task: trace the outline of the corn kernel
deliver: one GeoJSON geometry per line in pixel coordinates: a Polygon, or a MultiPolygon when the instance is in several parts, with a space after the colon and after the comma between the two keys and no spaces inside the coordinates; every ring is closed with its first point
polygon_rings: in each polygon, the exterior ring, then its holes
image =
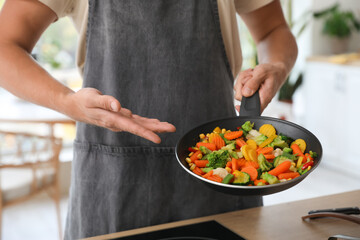
{"type": "Polygon", "coordinates": [[[198,154],[197,158],[198,156],[198,159],[200,159],[204,156],[201,154],[202,153],[198,154]]]}
{"type": "Polygon", "coordinates": [[[232,173],[236,178],[240,173],[240,171],[236,170],[232,173]]]}
{"type": "Polygon", "coordinates": [[[307,170],[309,171],[311,168],[311,166],[308,166],[307,170]]]}
{"type": "Polygon", "coordinates": [[[194,153],[195,152],[190,152],[188,156],[191,157],[194,153]]]}
{"type": "Polygon", "coordinates": [[[203,133],[199,135],[200,139],[204,139],[206,137],[205,134],[203,134],[203,133]]]}
{"type": "Polygon", "coordinates": [[[190,164],[192,162],[190,158],[186,158],[186,162],[190,164]]]}
{"type": "Polygon", "coordinates": [[[224,127],[221,131],[223,134],[226,133],[226,129],[224,127]]]}
{"type": "Polygon", "coordinates": [[[193,149],[197,151],[198,150],[200,149],[196,147],[193,147],[193,149]]]}
{"type": "Polygon", "coordinates": [[[228,167],[224,168],[226,169],[228,173],[231,173],[232,169],[228,167]]]}
{"type": "Polygon", "coordinates": [[[208,137],[208,140],[209,142],[213,142],[213,139],[215,134],[214,133],[210,133],[208,137]]]}
{"type": "Polygon", "coordinates": [[[216,133],[221,133],[221,129],[218,127],[217,127],[212,131],[216,133]]]}
{"type": "Polygon", "coordinates": [[[195,169],[196,165],[194,164],[192,164],[190,168],[191,172],[192,171],[195,169]]]}

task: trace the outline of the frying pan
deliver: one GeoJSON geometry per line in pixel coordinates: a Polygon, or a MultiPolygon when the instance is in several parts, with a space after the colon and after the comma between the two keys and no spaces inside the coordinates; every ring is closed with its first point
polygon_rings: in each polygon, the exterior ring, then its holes
{"type": "Polygon", "coordinates": [[[321,161],[322,153],[322,147],[320,141],[308,130],[298,125],[288,121],[270,117],[266,117],[260,116],[260,104],[259,95],[258,91],[252,96],[247,98],[243,97],[240,109],[241,116],[222,119],[209,122],[196,127],[184,134],[177,143],[175,151],[176,157],[179,163],[186,172],[206,185],[217,191],[233,195],[266,195],[276,193],[287,189],[297,184],[303,180],[314,171],[321,161]],[[274,126],[278,134],[281,133],[294,139],[300,138],[305,140],[307,144],[306,153],[310,150],[318,154],[317,158],[315,158],[313,167],[306,173],[294,179],[284,182],[271,185],[259,186],[243,186],[214,182],[197,175],[190,170],[188,164],[185,160],[189,153],[188,148],[195,145],[199,140],[199,134],[212,132],[215,127],[230,129],[235,129],[247,121],[251,121],[257,129],[264,124],[270,124],[274,126]]]}

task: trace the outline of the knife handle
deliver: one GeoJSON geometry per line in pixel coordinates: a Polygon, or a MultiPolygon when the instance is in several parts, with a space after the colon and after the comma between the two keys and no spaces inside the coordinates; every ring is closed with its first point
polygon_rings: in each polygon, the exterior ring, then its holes
{"type": "Polygon", "coordinates": [[[354,214],[360,214],[360,209],[357,207],[346,207],[344,208],[336,208],[330,209],[312,210],[307,213],[309,214],[313,214],[317,213],[328,212],[341,213],[349,215],[354,214]]]}

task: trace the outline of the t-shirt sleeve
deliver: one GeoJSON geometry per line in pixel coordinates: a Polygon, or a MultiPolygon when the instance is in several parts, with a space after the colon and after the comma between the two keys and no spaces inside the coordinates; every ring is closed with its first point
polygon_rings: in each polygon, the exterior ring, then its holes
{"type": "Polygon", "coordinates": [[[274,0],[235,0],[235,6],[237,13],[242,14],[240,13],[245,13],[253,11],[266,5],[273,1],[274,0]]]}
{"type": "Polygon", "coordinates": [[[47,6],[55,12],[58,18],[60,18],[65,16],[72,12],[72,4],[73,0],[37,0],[47,6]]]}

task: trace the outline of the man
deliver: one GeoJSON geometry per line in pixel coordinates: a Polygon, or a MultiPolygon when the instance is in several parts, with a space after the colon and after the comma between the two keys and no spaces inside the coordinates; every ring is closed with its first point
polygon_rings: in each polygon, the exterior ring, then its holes
{"type": "Polygon", "coordinates": [[[74,159],[65,239],[81,238],[188,218],[201,216],[261,205],[261,197],[239,197],[218,193],[195,181],[180,168],[174,158],[174,146],[181,135],[189,129],[201,123],[218,118],[234,116],[233,87],[236,99],[241,100],[242,96],[250,96],[259,88],[262,110],[269,103],[288,75],[296,59],[297,49],[295,41],[284,19],[279,1],[203,0],[88,0],[7,0],[0,14],[0,85],[19,97],[63,113],[77,121],[77,134],[74,146],[74,159]],[[32,49],[44,30],[59,17],[67,14],[73,17],[82,34],[79,57],[84,79],[83,88],[76,93],[61,84],[41,68],[29,55],[32,49]],[[253,69],[239,73],[241,62],[241,53],[236,30],[234,33],[235,8],[247,25],[257,45],[260,64],[253,69]],[[233,84],[236,74],[238,80],[233,84]]]}

